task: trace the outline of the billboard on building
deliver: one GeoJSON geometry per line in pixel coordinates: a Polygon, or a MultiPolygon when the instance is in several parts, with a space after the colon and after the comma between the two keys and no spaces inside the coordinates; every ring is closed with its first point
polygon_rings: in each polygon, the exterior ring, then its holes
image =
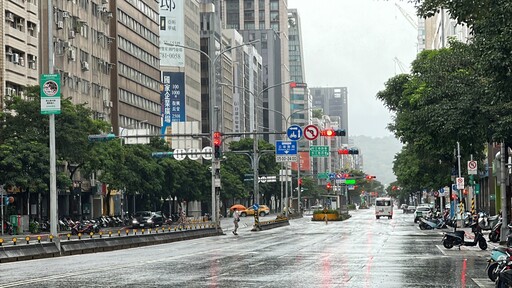
{"type": "Polygon", "coordinates": [[[176,122],[183,122],[186,120],[185,113],[185,81],[184,72],[162,72],[162,81],[161,102],[162,112],[161,110],[162,118],[162,134],[170,134],[171,123],[176,122]]]}
{"type": "MultiPolygon", "coordinates": [[[[310,158],[309,152],[298,152],[300,161],[300,170],[303,171],[311,171],[310,158]]],[[[297,170],[298,168],[297,162],[292,162],[291,169],[293,170],[297,170]]]]}
{"type": "Polygon", "coordinates": [[[184,38],[185,38],[184,31],[184,0],[164,0],[160,2],[160,65],[165,66],[184,67],[185,61],[184,48],[180,47],[165,45],[168,44],[185,45],[184,38]]]}

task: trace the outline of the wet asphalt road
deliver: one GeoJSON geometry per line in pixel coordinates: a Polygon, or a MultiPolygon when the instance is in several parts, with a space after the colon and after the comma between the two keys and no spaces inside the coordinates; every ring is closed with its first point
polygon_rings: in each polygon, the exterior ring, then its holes
{"type": "Polygon", "coordinates": [[[448,250],[441,246],[442,232],[450,230],[421,231],[413,222],[413,214],[404,214],[399,210],[395,210],[395,217],[391,220],[383,218],[376,220],[371,209],[351,212],[352,218],[343,222],[312,222],[310,216],[290,221],[290,226],[259,232],[250,232],[252,218],[242,218],[239,236],[231,234],[231,219],[222,219],[222,225],[226,232],[225,236],[214,237],[108,252],[0,264],[0,287],[245,287],[456,287],[493,287],[493,283],[488,280],[484,270],[490,248],[483,252],[477,247],[465,247],[448,250]]]}

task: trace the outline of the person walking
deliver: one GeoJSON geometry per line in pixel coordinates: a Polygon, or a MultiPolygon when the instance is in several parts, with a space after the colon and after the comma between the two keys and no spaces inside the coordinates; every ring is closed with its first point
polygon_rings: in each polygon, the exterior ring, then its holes
{"type": "Polygon", "coordinates": [[[235,209],[233,213],[233,216],[234,230],[232,230],[232,232],[234,235],[238,235],[237,230],[239,226],[240,216],[239,211],[235,209]]]}

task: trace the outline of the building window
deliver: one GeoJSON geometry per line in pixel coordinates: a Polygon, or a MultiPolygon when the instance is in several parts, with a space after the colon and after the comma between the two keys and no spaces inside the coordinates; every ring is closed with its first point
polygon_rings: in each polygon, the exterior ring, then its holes
{"type": "Polygon", "coordinates": [[[271,0],[270,5],[270,10],[272,11],[279,10],[279,2],[277,1],[273,1],[271,0]]]}

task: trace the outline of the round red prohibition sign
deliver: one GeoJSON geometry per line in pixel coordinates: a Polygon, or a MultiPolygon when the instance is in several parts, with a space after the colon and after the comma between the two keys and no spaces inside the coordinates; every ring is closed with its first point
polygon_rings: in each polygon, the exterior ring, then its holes
{"type": "Polygon", "coordinates": [[[308,140],[312,141],[318,138],[319,134],[320,134],[319,129],[316,125],[307,125],[304,129],[304,137],[308,140]]]}
{"type": "Polygon", "coordinates": [[[477,162],[475,161],[469,161],[468,164],[468,168],[471,169],[476,169],[477,167],[477,162]]]}

